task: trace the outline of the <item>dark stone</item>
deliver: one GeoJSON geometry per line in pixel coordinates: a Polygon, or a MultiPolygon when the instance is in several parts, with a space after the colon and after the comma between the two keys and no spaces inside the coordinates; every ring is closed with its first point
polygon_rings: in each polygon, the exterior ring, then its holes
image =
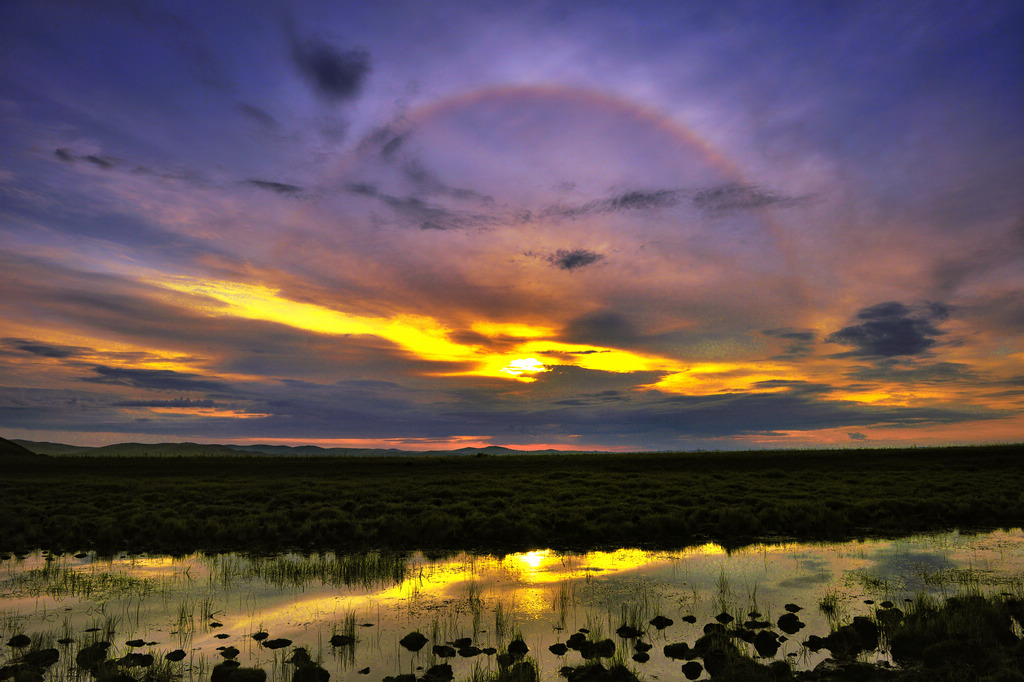
{"type": "Polygon", "coordinates": [[[656,615],[649,623],[658,630],[662,630],[672,625],[675,622],[671,619],[661,615],[656,615]]]}
{"type": "Polygon", "coordinates": [[[697,622],[697,618],[695,616],[691,615],[687,615],[682,617],[682,620],[688,623],[689,623],[693,624],[697,622]]]}
{"type": "Polygon", "coordinates": [[[383,678],[383,682],[416,682],[415,675],[411,674],[400,674],[396,676],[387,676],[383,678]]]}
{"type": "Polygon", "coordinates": [[[131,652],[124,655],[122,658],[118,659],[118,663],[126,667],[150,667],[154,662],[154,656],[151,654],[143,654],[131,652]]]}
{"type": "Polygon", "coordinates": [[[729,623],[733,621],[734,617],[724,611],[716,616],[715,615],[715,620],[724,625],[729,623]]]}
{"type": "Polygon", "coordinates": [[[211,682],[230,682],[233,678],[233,674],[241,665],[236,661],[224,661],[213,668],[211,676],[211,682]]]}
{"type": "Polygon", "coordinates": [[[172,662],[177,662],[183,660],[187,656],[186,651],[179,649],[173,651],[166,654],[165,659],[172,662]]]}
{"type": "Polygon", "coordinates": [[[780,645],[776,635],[766,630],[762,630],[755,635],[753,644],[759,656],[763,658],[771,658],[775,656],[778,651],[780,645]]]}
{"type": "MultiPolygon", "coordinates": [[[[752,619],[745,622],[742,627],[754,630],[767,628],[771,627],[770,621],[756,620],[752,619]]],[[[791,613],[786,615],[792,615],[791,613]]]]}
{"type": "Polygon", "coordinates": [[[312,664],[314,662],[304,647],[298,647],[292,651],[291,655],[285,662],[296,666],[312,664]]]}
{"type": "Polygon", "coordinates": [[[145,641],[141,639],[130,640],[125,642],[126,645],[130,647],[136,647],[134,648],[145,646],[145,641]]]}
{"type": "Polygon", "coordinates": [[[554,654],[560,656],[565,655],[568,650],[568,646],[563,643],[557,643],[549,646],[549,651],[554,654]]]}
{"type": "Polygon", "coordinates": [[[789,603],[784,605],[785,610],[791,613],[798,613],[803,608],[793,603],[789,603]]]}
{"type": "Polygon", "coordinates": [[[42,668],[46,668],[51,666],[59,660],[60,654],[56,648],[46,648],[27,652],[21,658],[21,662],[31,666],[42,668]]]}
{"type": "Polygon", "coordinates": [[[432,648],[432,653],[436,656],[443,658],[451,658],[456,656],[456,651],[453,647],[445,645],[434,645],[432,648]]]}
{"type": "Polygon", "coordinates": [[[66,645],[71,644],[75,642],[75,638],[66,637],[68,638],[62,638],[57,640],[57,643],[62,645],[66,645]]]}
{"type": "Polygon", "coordinates": [[[589,629],[585,628],[579,628],[578,631],[579,632],[585,635],[590,633],[589,629]]]}
{"type": "Polygon", "coordinates": [[[236,658],[240,654],[240,650],[233,646],[230,646],[220,652],[221,656],[226,659],[232,659],[236,658]]]}
{"type": "Polygon", "coordinates": [[[723,624],[719,623],[709,623],[704,626],[703,630],[705,635],[711,634],[713,633],[724,634],[726,633],[726,629],[723,624]]]}
{"type": "Polygon", "coordinates": [[[209,625],[210,628],[216,628],[223,627],[222,623],[216,621],[212,621],[209,625]]]}
{"type": "Polygon", "coordinates": [[[895,627],[902,621],[904,614],[900,609],[892,607],[891,608],[879,609],[875,613],[877,621],[884,627],[895,627]]]}
{"type": "Polygon", "coordinates": [[[76,665],[80,668],[88,670],[94,669],[107,658],[107,651],[111,645],[110,642],[98,641],[80,649],[76,655],[76,665]]]}
{"type": "Polygon", "coordinates": [[[258,642],[265,640],[270,636],[267,632],[261,631],[251,635],[252,639],[256,640],[258,642]]]}
{"type": "Polygon", "coordinates": [[[322,667],[314,663],[304,663],[297,666],[292,678],[292,682],[327,682],[330,678],[330,673],[322,667]]]}
{"type": "Polygon", "coordinates": [[[364,668],[357,671],[357,674],[365,675],[369,675],[370,670],[369,666],[364,668]]]}
{"type": "Polygon", "coordinates": [[[31,638],[23,634],[19,634],[12,637],[7,643],[8,646],[15,648],[22,648],[29,645],[31,642],[31,638]]]}
{"type": "Polygon", "coordinates": [[[650,660],[650,656],[645,652],[637,652],[632,656],[632,660],[633,660],[639,663],[645,663],[650,660]]]}
{"type": "Polygon", "coordinates": [[[43,670],[25,663],[15,663],[0,667],[0,680],[6,680],[10,679],[14,682],[44,682],[43,670]]]}
{"type": "Polygon", "coordinates": [[[233,669],[229,678],[230,682],[266,682],[267,678],[267,674],[263,669],[253,668],[238,667],[233,669]]]}
{"type": "Polygon", "coordinates": [[[684,642],[671,644],[667,645],[666,644],[663,650],[664,655],[668,658],[679,660],[687,658],[690,653],[691,649],[688,643],[684,642]]]}
{"type": "Polygon", "coordinates": [[[468,647],[472,644],[472,639],[468,637],[464,637],[456,640],[451,643],[456,649],[468,647]]]}
{"type": "Polygon", "coordinates": [[[277,649],[284,648],[292,644],[291,640],[284,638],[275,638],[277,639],[266,640],[262,641],[262,647],[269,649],[277,649]]]}
{"type": "Polygon", "coordinates": [[[893,608],[894,607],[894,603],[892,601],[886,600],[882,602],[881,602],[880,606],[885,609],[893,608]]]}
{"type": "Polygon", "coordinates": [[[582,633],[578,632],[569,637],[566,644],[570,648],[579,651],[586,641],[586,635],[582,633]]]}
{"type": "Polygon", "coordinates": [[[534,682],[539,679],[537,671],[532,662],[528,661],[518,661],[501,678],[510,682],[534,682]]]}
{"type": "Polygon", "coordinates": [[[703,672],[703,667],[698,661],[691,661],[682,665],[682,671],[685,677],[689,680],[695,680],[699,678],[703,672]]]}
{"type": "Polygon", "coordinates": [[[497,649],[493,647],[486,647],[481,650],[484,655],[488,655],[489,656],[494,655],[497,653],[497,649]]]}
{"type": "Polygon", "coordinates": [[[225,633],[219,633],[213,636],[218,639],[225,639],[229,638],[230,635],[229,635],[225,633]]]}
{"type": "Polygon", "coordinates": [[[624,624],[616,630],[616,634],[621,638],[626,639],[635,639],[643,635],[643,632],[626,624],[624,624]]]}
{"type": "Polygon", "coordinates": [[[635,651],[643,653],[650,651],[654,646],[650,644],[642,641],[637,641],[634,645],[635,651]]]}
{"type": "Polygon", "coordinates": [[[468,646],[459,649],[457,654],[461,657],[468,658],[474,657],[479,655],[483,652],[480,648],[473,646],[468,646]]]}
{"type": "Polygon", "coordinates": [[[431,667],[426,671],[421,679],[424,682],[451,682],[454,678],[454,674],[451,665],[447,664],[439,664],[431,667]]]}
{"type": "Polygon", "coordinates": [[[789,635],[795,634],[806,625],[800,621],[799,617],[793,612],[789,612],[779,617],[777,623],[779,628],[785,633],[789,635]]]}
{"type": "Polygon", "coordinates": [[[399,642],[400,645],[408,650],[415,652],[419,651],[428,641],[425,636],[418,632],[412,632],[403,637],[399,642]]]}
{"type": "Polygon", "coordinates": [[[803,642],[803,646],[813,652],[817,652],[824,648],[826,644],[825,639],[817,635],[811,635],[803,642]]]}
{"type": "Polygon", "coordinates": [[[515,657],[520,657],[524,656],[529,652],[529,648],[524,641],[520,639],[510,641],[506,650],[511,655],[515,657]]]}
{"type": "Polygon", "coordinates": [[[587,660],[591,660],[597,658],[610,658],[614,656],[616,648],[614,640],[606,639],[597,642],[589,641],[585,641],[579,650],[582,657],[587,660]]]}
{"type": "Polygon", "coordinates": [[[354,644],[355,640],[353,636],[348,635],[334,634],[329,641],[330,645],[335,647],[346,646],[354,644]]]}
{"type": "Polygon", "coordinates": [[[854,616],[851,626],[857,634],[863,649],[869,651],[877,648],[879,639],[879,630],[877,624],[869,618],[862,616],[854,616]]]}
{"type": "Polygon", "coordinates": [[[85,633],[97,632],[101,630],[101,628],[96,627],[92,627],[84,630],[85,633]]]}

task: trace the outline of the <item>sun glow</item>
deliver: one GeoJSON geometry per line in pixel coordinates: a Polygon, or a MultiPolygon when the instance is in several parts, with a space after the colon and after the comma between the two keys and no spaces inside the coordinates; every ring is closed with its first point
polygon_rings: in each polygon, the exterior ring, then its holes
{"type": "Polygon", "coordinates": [[[510,361],[507,366],[501,369],[500,371],[510,375],[518,377],[527,374],[532,374],[549,371],[549,369],[541,362],[535,358],[521,358],[510,361]]]}

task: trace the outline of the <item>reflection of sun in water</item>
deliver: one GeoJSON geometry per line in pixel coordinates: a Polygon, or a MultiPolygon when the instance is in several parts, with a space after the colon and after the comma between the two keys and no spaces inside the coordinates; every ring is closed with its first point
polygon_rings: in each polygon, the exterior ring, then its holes
{"type": "Polygon", "coordinates": [[[550,550],[545,550],[541,551],[533,551],[515,555],[515,558],[527,568],[531,570],[535,570],[539,568],[543,562],[544,558],[550,554],[550,550]]]}
{"type": "Polygon", "coordinates": [[[514,359],[505,367],[500,371],[517,377],[529,373],[537,373],[549,371],[547,367],[541,362],[535,358],[530,358],[514,359]]]}

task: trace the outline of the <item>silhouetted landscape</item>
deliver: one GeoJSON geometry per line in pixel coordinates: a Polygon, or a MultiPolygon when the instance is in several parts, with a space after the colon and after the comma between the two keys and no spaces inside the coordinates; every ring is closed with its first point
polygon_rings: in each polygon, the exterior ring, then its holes
{"type": "Polygon", "coordinates": [[[43,443],[38,450],[64,455],[11,458],[1,488],[6,513],[0,516],[0,533],[9,551],[38,547],[171,552],[235,549],[252,551],[389,549],[521,551],[541,547],[583,550],[610,547],[676,548],[708,540],[734,546],[764,538],[830,539],[951,529],[988,529],[1024,523],[1022,445],[909,449],[560,455],[542,454],[496,456],[472,449],[463,454],[392,454],[386,457],[316,456],[286,456],[248,453],[223,446],[182,444],[113,446],[76,450],[43,443]]]}

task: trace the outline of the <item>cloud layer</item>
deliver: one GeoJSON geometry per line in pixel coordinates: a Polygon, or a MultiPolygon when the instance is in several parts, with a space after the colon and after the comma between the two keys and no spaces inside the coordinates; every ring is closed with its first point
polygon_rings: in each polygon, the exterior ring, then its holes
{"type": "Polygon", "coordinates": [[[0,139],[0,426],[4,436],[72,441],[273,439],[405,447],[481,445],[637,449],[839,446],[1020,440],[1024,434],[1024,331],[1023,82],[1018,68],[1021,8],[855,6],[769,7],[727,2],[712,9],[669,3],[609,6],[596,13],[588,3],[503,5],[451,2],[359,8],[299,3],[283,13],[79,5],[44,1],[10,7],[1,22],[0,139]]]}

